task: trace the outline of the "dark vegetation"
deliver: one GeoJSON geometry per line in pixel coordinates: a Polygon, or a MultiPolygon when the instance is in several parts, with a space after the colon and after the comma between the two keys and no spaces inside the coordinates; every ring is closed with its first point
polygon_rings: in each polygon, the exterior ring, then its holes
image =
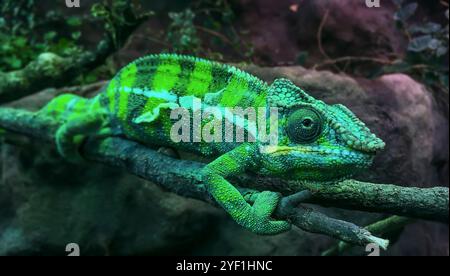
{"type": "MultiPolygon", "coordinates": [[[[390,32],[395,32],[397,41],[379,41],[377,50],[355,41],[355,53],[349,54],[345,44],[336,37],[327,33],[327,20],[333,20],[331,10],[323,3],[324,12],[318,10],[316,18],[304,15],[311,9],[305,1],[257,1],[206,0],[182,1],[132,1],[137,12],[155,14],[131,40],[124,51],[141,51],[140,46],[146,44],[146,53],[165,52],[187,53],[228,62],[246,62],[269,66],[284,64],[297,64],[319,69],[328,69],[358,76],[373,78],[385,73],[402,72],[410,74],[436,91],[448,93],[448,1],[413,1],[395,0],[384,4],[382,8],[391,11],[390,32]],[[288,26],[271,26],[258,32],[264,32],[275,40],[290,40],[288,47],[295,43],[296,53],[283,55],[277,52],[293,50],[278,47],[275,42],[251,32],[262,23],[278,20],[286,20],[288,26]],[[342,53],[331,47],[333,43],[341,47],[342,53]],[[311,22],[304,24],[304,17],[310,17],[311,22]],[[302,26],[308,27],[308,31],[301,30],[302,26]],[[309,32],[317,32],[314,38],[309,32]],[[309,35],[312,39],[305,43],[309,35]]],[[[105,30],[114,34],[114,20],[124,20],[106,12],[113,5],[122,5],[121,1],[83,1],[80,9],[67,9],[62,1],[4,0],[1,8],[0,27],[0,69],[4,71],[21,69],[43,52],[51,52],[64,57],[74,55],[93,47],[105,30]]],[[[111,62],[93,71],[83,73],[76,83],[90,83],[113,74],[119,65],[111,62]]],[[[363,26],[358,31],[365,31],[363,26]]]]}

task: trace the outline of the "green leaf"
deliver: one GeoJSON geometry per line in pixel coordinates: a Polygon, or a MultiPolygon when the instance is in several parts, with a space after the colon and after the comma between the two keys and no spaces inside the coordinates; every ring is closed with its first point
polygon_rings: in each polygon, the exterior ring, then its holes
{"type": "Polygon", "coordinates": [[[414,2],[402,7],[401,8],[398,12],[395,13],[394,18],[395,20],[404,22],[408,20],[415,12],[418,6],[419,5],[415,2],[414,2]]]}
{"type": "Polygon", "coordinates": [[[429,46],[430,41],[433,39],[431,35],[425,35],[414,38],[413,41],[412,39],[408,46],[408,50],[414,52],[420,52],[426,50],[429,46]]]}
{"type": "Polygon", "coordinates": [[[78,40],[81,36],[81,32],[79,31],[72,33],[71,37],[75,40],[78,40]]]}
{"type": "Polygon", "coordinates": [[[96,3],[92,5],[91,9],[91,13],[93,17],[100,18],[104,18],[108,17],[109,14],[106,7],[102,4],[98,3],[96,3]]]}
{"type": "Polygon", "coordinates": [[[95,74],[91,73],[89,74],[84,78],[84,82],[87,83],[92,83],[98,80],[98,78],[95,74]]]}
{"type": "Polygon", "coordinates": [[[20,69],[22,66],[22,61],[16,57],[14,56],[6,58],[5,57],[5,61],[9,64],[12,69],[20,69]]]}
{"type": "Polygon", "coordinates": [[[441,30],[442,28],[443,27],[439,24],[434,22],[427,22],[426,24],[422,25],[413,25],[410,27],[408,29],[411,34],[414,34],[418,33],[427,34],[435,33],[441,30]]]}
{"type": "Polygon", "coordinates": [[[25,46],[27,43],[27,39],[24,37],[18,37],[14,39],[14,44],[15,46],[20,48],[25,47],[25,46]]]}
{"type": "Polygon", "coordinates": [[[50,41],[52,40],[56,37],[57,33],[54,31],[49,31],[51,32],[47,32],[44,36],[44,40],[46,41],[50,41]]]}
{"type": "Polygon", "coordinates": [[[446,54],[447,54],[448,50],[449,49],[445,46],[442,46],[438,48],[437,47],[436,54],[439,58],[440,57],[446,54]]]}
{"type": "Polygon", "coordinates": [[[68,25],[73,27],[80,26],[82,23],[81,19],[78,17],[72,16],[74,17],[70,17],[67,21],[67,23],[68,25]]]}
{"type": "Polygon", "coordinates": [[[440,41],[437,39],[434,38],[430,40],[428,44],[428,48],[432,50],[434,50],[438,49],[441,45],[441,41],[440,41]]]}

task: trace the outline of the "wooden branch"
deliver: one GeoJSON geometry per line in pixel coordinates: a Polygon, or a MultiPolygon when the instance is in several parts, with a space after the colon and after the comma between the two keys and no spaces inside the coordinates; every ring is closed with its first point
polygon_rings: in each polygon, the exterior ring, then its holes
{"type": "Polygon", "coordinates": [[[404,187],[387,184],[376,184],[353,180],[344,180],[337,185],[323,186],[317,187],[318,190],[309,202],[327,206],[337,206],[341,208],[352,209],[411,217],[448,223],[449,219],[449,189],[445,187],[422,188],[410,187],[404,187]]]}
{"type": "MultiPolygon", "coordinates": [[[[414,222],[415,220],[409,218],[397,216],[392,216],[385,219],[381,220],[369,225],[365,228],[372,233],[385,237],[386,235],[400,230],[407,225],[414,222]]],[[[352,248],[352,244],[341,241],[336,244],[330,248],[324,251],[321,255],[324,256],[332,256],[339,255],[352,248]]]]}
{"type": "MultiPolygon", "coordinates": [[[[413,216],[443,221],[448,220],[448,188],[433,188],[429,189],[409,188],[353,181],[345,181],[341,184],[327,185],[322,185],[266,178],[266,181],[248,175],[234,179],[233,183],[237,183],[241,188],[243,194],[250,202],[253,195],[259,190],[277,190],[285,194],[292,194],[283,198],[275,213],[275,217],[290,218],[293,224],[306,231],[328,235],[353,244],[361,245],[374,242],[383,247],[387,247],[387,241],[373,236],[370,232],[351,223],[331,218],[298,204],[304,202],[326,204],[331,206],[373,211],[382,210],[405,213],[413,216]],[[376,191],[379,199],[374,196],[370,197],[367,203],[362,198],[367,194],[376,191]],[[406,201],[406,195],[410,195],[409,203],[399,202],[397,197],[406,201]],[[386,203],[387,207],[372,205],[386,203]],[[421,202],[423,206],[415,206],[416,202],[421,202]],[[348,201],[355,201],[356,203],[343,202],[348,201]],[[353,194],[349,189],[354,188],[353,194]]],[[[122,168],[131,173],[153,182],[176,194],[209,202],[215,204],[209,196],[201,180],[200,172],[205,164],[192,161],[175,159],[161,154],[154,150],[135,142],[116,137],[111,137],[101,140],[88,140],[82,150],[84,157],[88,160],[122,168]]],[[[0,127],[8,130],[53,143],[54,139],[54,133],[60,124],[54,120],[28,111],[6,108],[0,108],[0,127]]]]}

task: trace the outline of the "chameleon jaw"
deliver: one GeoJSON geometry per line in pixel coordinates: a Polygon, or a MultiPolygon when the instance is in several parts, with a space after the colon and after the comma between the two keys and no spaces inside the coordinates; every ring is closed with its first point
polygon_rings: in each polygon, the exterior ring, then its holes
{"type": "Polygon", "coordinates": [[[294,147],[284,146],[273,146],[260,146],[260,152],[265,163],[269,170],[285,175],[289,175],[293,176],[299,174],[301,175],[295,178],[313,180],[315,177],[327,180],[345,177],[361,170],[367,169],[372,164],[375,154],[366,153],[366,152],[353,151],[351,148],[347,149],[334,149],[322,148],[311,146],[294,147]],[[292,169],[289,173],[288,168],[292,169]]]}
{"type": "Polygon", "coordinates": [[[317,147],[312,146],[308,147],[294,147],[286,146],[268,145],[263,146],[259,146],[259,150],[261,154],[273,154],[280,155],[293,153],[292,154],[298,153],[301,154],[308,154],[306,153],[325,155],[330,155],[346,157],[371,157],[375,156],[375,152],[359,152],[351,150],[341,149],[324,149],[317,147]]]}

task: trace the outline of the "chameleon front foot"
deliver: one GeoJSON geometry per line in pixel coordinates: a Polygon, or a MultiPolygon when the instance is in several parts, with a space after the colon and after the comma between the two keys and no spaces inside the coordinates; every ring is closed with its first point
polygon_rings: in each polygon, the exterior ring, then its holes
{"type": "Polygon", "coordinates": [[[273,220],[271,217],[276,208],[281,197],[280,194],[274,192],[268,191],[263,192],[259,193],[253,205],[254,206],[246,205],[249,207],[244,209],[245,215],[236,217],[236,221],[243,226],[253,232],[258,234],[265,235],[272,235],[281,233],[290,230],[291,226],[289,222],[281,220],[273,220]]]}
{"type": "Polygon", "coordinates": [[[236,175],[243,172],[249,165],[247,161],[248,156],[256,149],[250,145],[244,144],[221,156],[209,164],[203,169],[202,178],[209,193],[213,196],[217,203],[225,209],[238,224],[255,233],[263,235],[273,235],[290,230],[290,222],[274,220],[271,217],[281,198],[280,194],[269,191],[265,191],[258,194],[252,206],[247,203],[241,193],[229,182],[225,178],[229,176],[236,175]]]}

